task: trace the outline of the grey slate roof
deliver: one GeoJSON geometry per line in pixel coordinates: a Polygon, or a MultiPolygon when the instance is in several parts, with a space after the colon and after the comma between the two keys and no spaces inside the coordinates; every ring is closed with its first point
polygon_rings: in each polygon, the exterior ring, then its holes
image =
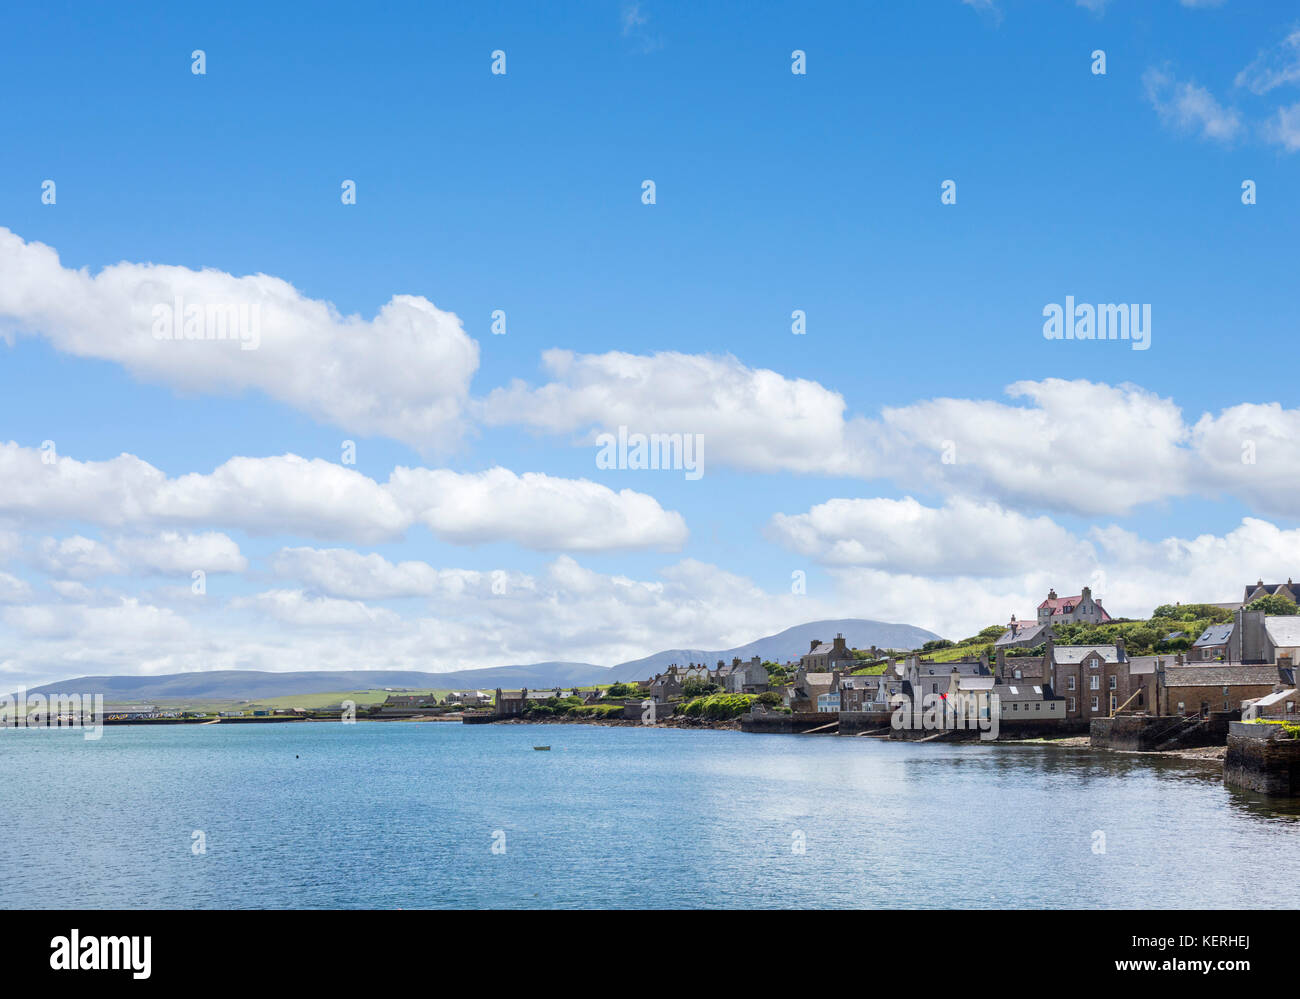
{"type": "Polygon", "coordinates": [[[1022,701],[1043,700],[1045,697],[1042,685],[1023,683],[1014,683],[1010,684],[998,684],[993,688],[993,692],[1001,701],[1022,701]]]}
{"type": "Polygon", "coordinates": [[[994,642],[995,647],[1013,643],[1026,642],[1031,645],[1035,645],[1046,639],[1044,633],[1049,625],[1045,624],[1033,623],[1023,623],[1016,630],[1009,628],[994,642]]]}
{"type": "Polygon", "coordinates": [[[1104,662],[1116,663],[1120,661],[1117,645],[1067,646],[1058,645],[1054,648],[1055,661],[1059,664],[1074,664],[1081,663],[1090,653],[1096,652],[1100,654],[1104,662]]]}
{"type": "Polygon", "coordinates": [[[1168,667],[1165,672],[1165,684],[1169,687],[1269,685],[1288,682],[1287,673],[1275,666],[1214,665],[1198,666],[1168,667]]]}
{"type": "Polygon", "coordinates": [[[1230,622],[1223,624],[1210,625],[1193,644],[1193,649],[1226,644],[1232,635],[1234,625],[1230,622]]]}

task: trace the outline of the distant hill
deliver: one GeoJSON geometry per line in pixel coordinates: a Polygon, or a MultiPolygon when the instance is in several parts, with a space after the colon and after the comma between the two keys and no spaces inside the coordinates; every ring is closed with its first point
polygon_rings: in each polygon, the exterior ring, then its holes
{"type": "Polygon", "coordinates": [[[782,662],[793,660],[808,652],[813,639],[830,642],[837,634],[843,634],[850,648],[868,648],[874,645],[879,648],[913,649],[941,636],[917,627],[862,619],[842,619],[818,621],[799,625],[735,648],[723,650],[676,649],[659,652],[644,658],[619,664],[612,669],[609,675],[617,680],[643,679],[663,670],[673,663],[702,662],[712,665],[719,659],[729,663],[735,657],[746,660],[758,655],[761,659],[782,662]]]}
{"type": "Polygon", "coordinates": [[[89,676],[34,688],[30,693],[102,693],[107,701],[117,702],[169,698],[218,699],[253,699],[389,687],[420,689],[458,689],[532,686],[583,685],[609,681],[609,668],[583,663],[549,662],[523,666],[509,666],[438,673],[400,670],[348,670],[272,672],[247,670],[198,671],[154,676],[89,676]]]}
{"type": "Polygon", "coordinates": [[[246,670],[199,671],[155,676],[88,676],[34,688],[31,693],[102,693],[107,701],[116,702],[172,698],[207,699],[254,699],[377,688],[446,689],[544,687],[581,685],[647,678],[675,663],[727,661],[754,657],[783,662],[807,653],[812,638],[828,642],[841,632],[851,647],[915,648],[939,636],[918,627],[859,619],[810,622],[729,650],[667,650],[610,668],[587,663],[553,662],[442,672],[369,670],[270,672],[246,670]]]}

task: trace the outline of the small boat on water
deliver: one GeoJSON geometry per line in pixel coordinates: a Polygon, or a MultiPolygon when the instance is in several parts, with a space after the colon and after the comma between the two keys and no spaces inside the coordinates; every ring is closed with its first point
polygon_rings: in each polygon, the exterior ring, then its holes
{"type": "Polygon", "coordinates": [[[535,746],[532,748],[536,751],[550,751],[551,747],[549,745],[545,746],[535,746]]]}

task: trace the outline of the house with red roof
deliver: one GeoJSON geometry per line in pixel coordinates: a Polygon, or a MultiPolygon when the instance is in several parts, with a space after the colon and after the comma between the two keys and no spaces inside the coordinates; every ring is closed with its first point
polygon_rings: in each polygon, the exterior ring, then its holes
{"type": "Polygon", "coordinates": [[[1084,586],[1080,595],[1059,597],[1054,589],[1050,590],[1047,598],[1038,607],[1037,612],[1039,624],[1082,622],[1092,624],[1106,623],[1112,620],[1099,601],[1093,599],[1090,587],[1084,586]]]}

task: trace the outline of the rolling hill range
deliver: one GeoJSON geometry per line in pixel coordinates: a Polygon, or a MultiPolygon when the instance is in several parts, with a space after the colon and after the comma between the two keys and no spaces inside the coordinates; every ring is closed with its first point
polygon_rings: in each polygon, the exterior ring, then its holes
{"type": "Polygon", "coordinates": [[[880,648],[912,649],[941,636],[910,625],[893,624],[863,619],[842,619],[809,622],[731,649],[721,650],[698,650],[676,649],[659,652],[644,658],[623,663],[612,668],[608,675],[615,680],[642,679],[663,671],[672,663],[703,662],[713,666],[719,659],[729,663],[734,656],[746,660],[756,655],[765,661],[786,662],[807,653],[813,639],[830,642],[837,634],[842,634],[851,648],[868,648],[874,645],[880,648]]]}
{"type": "Polygon", "coordinates": [[[734,648],[722,650],[671,649],[611,667],[575,662],[548,662],[445,672],[371,670],[273,672],[245,670],[214,670],[150,676],[87,676],[34,688],[30,693],[102,693],[109,702],[180,698],[251,699],[377,688],[452,689],[586,685],[647,678],[673,663],[730,661],[734,657],[746,659],[756,655],[765,660],[788,661],[807,652],[812,639],[828,641],[841,632],[851,647],[913,648],[940,636],[913,626],[857,619],[809,622],[734,648]]]}

